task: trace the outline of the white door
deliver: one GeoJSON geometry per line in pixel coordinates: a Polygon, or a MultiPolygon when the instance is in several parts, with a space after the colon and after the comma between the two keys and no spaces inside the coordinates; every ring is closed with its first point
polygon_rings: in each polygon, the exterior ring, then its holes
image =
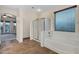
{"type": "Polygon", "coordinates": [[[52,36],[51,27],[51,20],[47,18],[45,18],[45,31],[43,32],[42,45],[43,46],[48,47],[46,46],[50,43],[48,43],[49,41],[49,39],[50,41],[52,36]]]}
{"type": "Polygon", "coordinates": [[[33,22],[33,38],[40,41],[39,35],[40,37],[41,32],[45,30],[45,19],[41,19],[43,18],[35,20],[33,22]]]}
{"type": "Polygon", "coordinates": [[[38,20],[34,20],[33,23],[33,38],[37,40],[39,39],[38,30],[38,20]]]}
{"type": "Polygon", "coordinates": [[[45,31],[45,18],[41,18],[40,20],[39,18],[39,34],[44,31],[45,31]]]}

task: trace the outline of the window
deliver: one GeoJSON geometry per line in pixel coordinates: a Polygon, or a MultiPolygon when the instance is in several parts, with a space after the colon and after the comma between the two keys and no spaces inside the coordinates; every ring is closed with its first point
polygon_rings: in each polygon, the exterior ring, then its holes
{"type": "Polygon", "coordinates": [[[75,25],[76,13],[76,8],[75,7],[77,6],[74,6],[72,7],[58,11],[57,11],[54,13],[55,17],[55,31],[62,31],[71,32],[75,32],[75,25]]]}
{"type": "Polygon", "coordinates": [[[10,33],[10,22],[6,22],[5,25],[5,33],[10,33]]]}
{"type": "Polygon", "coordinates": [[[0,33],[3,32],[3,22],[0,22],[0,33]]]}
{"type": "Polygon", "coordinates": [[[16,33],[16,22],[13,22],[13,32],[16,33]]]}
{"type": "Polygon", "coordinates": [[[8,17],[4,18],[2,16],[0,23],[0,32],[1,34],[5,34],[16,33],[16,18],[11,18],[7,16],[8,17]]]}

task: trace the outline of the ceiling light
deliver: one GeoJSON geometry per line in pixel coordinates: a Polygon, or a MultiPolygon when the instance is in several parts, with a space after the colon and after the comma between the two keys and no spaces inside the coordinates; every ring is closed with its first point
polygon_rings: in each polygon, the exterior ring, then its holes
{"type": "Polygon", "coordinates": [[[3,15],[3,18],[6,18],[6,15],[3,15]]]}
{"type": "Polygon", "coordinates": [[[31,8],[34,9],[34,7],[31,8]]]}
{"type": "Polygon", "coordinates": [[[37,9],[38,13],[39,12],[43,11],[41,9],[37,9]]]}

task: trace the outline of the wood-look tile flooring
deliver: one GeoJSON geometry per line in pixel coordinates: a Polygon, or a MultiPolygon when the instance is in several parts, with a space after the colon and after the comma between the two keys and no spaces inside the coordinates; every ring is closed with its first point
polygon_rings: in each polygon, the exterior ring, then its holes
{"type": "Polygon", "coordinates": [[[37,42],[32,40],[26,39],[25,39],[23,43],[19,43],[15,40],[11,41],[3,42],[0,49],[0,53],[3,54],[56,54],[56,52],[50,50],[44,47],[42,47],[41,48],[40,43],[37,42]]]}

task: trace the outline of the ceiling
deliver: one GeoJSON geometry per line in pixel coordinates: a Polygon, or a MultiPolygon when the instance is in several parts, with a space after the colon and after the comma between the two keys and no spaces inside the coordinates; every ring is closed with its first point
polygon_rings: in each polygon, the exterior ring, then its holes
{"type": "Polygon", "coordinates": [[[11,9],[16,11],[20,9],[25,9],[23,10],[28,11],[37,12],[37,9],[41,9],[43,13],[44,12],[49,10],[56,11],[62,8],[66,8],[72,5],[0,5],[0,10],[2,8],[11,9]]]}
{"type": "Polygon", "coordinates": [[[0,7],[4,8],[2,7],[7,8],[14,10],[18,10],[20,8],[21,9],[25,9],[27,11],[33,11],[37,12],[37,9],[41,9],[43,11],[47,11],[51,9],[54,11],[63,7],[68,7],[70,5],[0,5],[0,7]],[[32,9],[32,7],[33,7],[33,8],[32,9]]]}

